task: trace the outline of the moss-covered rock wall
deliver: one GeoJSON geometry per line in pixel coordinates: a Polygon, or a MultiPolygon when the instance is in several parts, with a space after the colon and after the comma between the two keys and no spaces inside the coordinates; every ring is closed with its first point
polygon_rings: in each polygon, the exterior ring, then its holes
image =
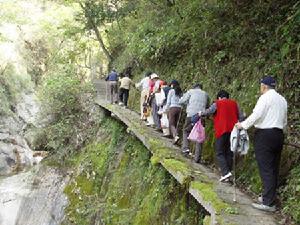
{"type": "Polygon", "coordinates": [[[177,183],[160,165],[153,165],[150,161],[150,153],[137,139],[132,136],[126,134],[125,128],[117,122],[107,118],[102,125],[98,134],[98,139],[89,145],[81,152],[68,160],[68,164],[73,172],[73,179],[65,190],[70,202],[66,210],[66,217],[64,225],[73,224],[83,225],[90,224],[180,224],[202,224],[205,215],[205,211],[201,207],[187,192],[184,188],[177,183]]]}

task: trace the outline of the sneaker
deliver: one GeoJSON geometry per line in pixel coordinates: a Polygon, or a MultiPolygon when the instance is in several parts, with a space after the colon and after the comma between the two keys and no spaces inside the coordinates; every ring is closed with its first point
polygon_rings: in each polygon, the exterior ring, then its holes
{"type": "Polygon", "coordinates": [[[123,106],[124,104],[121,102],[119,102],[119,106],[123,106]]]}
{"type": "Polygon", "coordinates": [[[226,174],[227,175],[221,176],[222,177],[218,180],[222,182],[223,181],[232,176],[232,173],[230,172],[226,174]]]}
{"type": "Polygon", "coordinates": [[[270,212],[275,212],[276,210],[275,206],[269,206],[262,204],[260,204],[252,203],[252,207],[263,211],[270,212]]]}
{"type": "Polygon", "coordinates": [[[184,149],[183,148],[182,153],[187,154],[189,154],[190,150],[188,149],[184,149]]]}
{"type": "Polygon", "coordinates": [[[179,136],[176,136],[173,141],[173,144],[177,144],[177,143],[179,140],[179,136]]]}
{"type": "Polygon", "coordinates": [[[227,178],[224,180],[220,182],[225,183],[227,183],[231,184],[233,182],[229,179],[231,178],[227,178]]]}

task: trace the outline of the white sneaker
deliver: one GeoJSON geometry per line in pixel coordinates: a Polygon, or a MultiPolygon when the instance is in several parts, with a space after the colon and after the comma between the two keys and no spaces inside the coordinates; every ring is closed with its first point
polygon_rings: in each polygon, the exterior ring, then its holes
{"type": "Polygon", "coordinates": [[[177,144],[177,143],[179,140],[180,139],[179,136],[176,136],[173,141],[173,144],[177,144]]]}
{"type": "Polygon", "coordinates": [[[190,151],[189,149],[184,149],[183,148],[182,153],[188,154],[190,151]]]}
{"type": "Polygon", "coordinates": [[[226,174],[227,175],[221,176],[222,177],[218,180],[222,182],[223,181],[232,176],[232,173],[230,172],[226,174]]]}
{"type": "Polygon", "coordinates": [[[269,206],[262,204],[260,204],[252,203],[252,207],[257,209],[269,212],[275,212],[276,210],[275,206],[269,206]]]}
{"type": "Polygon", "coordinates": [[[119,102],[119,106],[123,106],[124,104],[121,102],[119,102]]]}

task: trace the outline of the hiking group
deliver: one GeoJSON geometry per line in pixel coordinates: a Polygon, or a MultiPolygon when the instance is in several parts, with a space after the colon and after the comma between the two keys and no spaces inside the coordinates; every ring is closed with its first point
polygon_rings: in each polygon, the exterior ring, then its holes
{"type": "Polygon", "coordinates": [[[117,103],[118,83],[120,81],[119,96],[119,104],[127,107],[130,86],[134,86],[141,91],[140,102],[140,119],[145,121],[146,125],[162,132],[162,136],[172,138],[174,144],[178,144],[180,139],[178,131],[181,115],[186,114],[185,120],[182,131],[182,145],[181,149],[183,154],[192,156],[196,163],[201,163],[202,147],[205,137],[205,118],[212,116],[213,120],[215,135],[215,151],[216,157],[221,173],[220,182],[230,182],[232,177],[234,154],[238,153],[246,154],[249,146],[249,139],[246,130],[253,126],[255,127],[254,140],[254,152],[263,186],[263,191],[261,195],[258,199],[259,204],[253,202],[252,206],[258,209],[271,212],[275,211],[276,189],[277,191],[280,160],[284,137],[283,130],[287,124],[287,103],[284,97],[275,91],[276,81],[272,76],[265,76],[260,81],[260,96],[252,113],[247,119],[236,101],[230,98],[230,94],[226,90],[221,90],[217,93],[215,101],[211,104],[209,96],[203,89],[202,85],[199,83],[194,84],[192,88],[184,93],[180,87],[180,83],[176,80],[172,80],[169,84],[161,79],[156,73],[148,72],[142,80],[136,84],[130,79],[128,74],[119,79],[116,71],[112,71],[106,79],[107,83],[107,100],[113,104],[117,103]],[[191,144],[190,141],[195,143],[194,148],[190,148],[191,144]]]}

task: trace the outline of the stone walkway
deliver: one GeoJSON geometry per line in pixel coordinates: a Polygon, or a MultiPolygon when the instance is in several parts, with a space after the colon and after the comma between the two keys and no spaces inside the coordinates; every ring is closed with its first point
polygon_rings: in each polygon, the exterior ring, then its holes
{"type": "Polygon", "coordinates": [[[139,115],[135,112],[116,105],[112,105],[105,101],[105,91],[106,89],[104,81],[94,81],[97,93],[96,103],[108,113],[124,123],[128,127],[127,131],[135,135],[148,149],[152,154],[151,162],[154,164],[160,164],[180,183],[188,186],[189,192],[208,212],[210,216],[206,216],[204,224],[257,225],[273,225],[278,224],[273,214],[260,211],[251,207],[252,199],[237,189],[237,202],[233,202],[234,189],[232,185],[219,182],[219,176],[210,169],[202,165],[197,164],[182,155],[179,148],[173,145],[170,139],[164,138],[157,132],[150,128],[146,127],[144,123],[139,119],[139,115]]]}

